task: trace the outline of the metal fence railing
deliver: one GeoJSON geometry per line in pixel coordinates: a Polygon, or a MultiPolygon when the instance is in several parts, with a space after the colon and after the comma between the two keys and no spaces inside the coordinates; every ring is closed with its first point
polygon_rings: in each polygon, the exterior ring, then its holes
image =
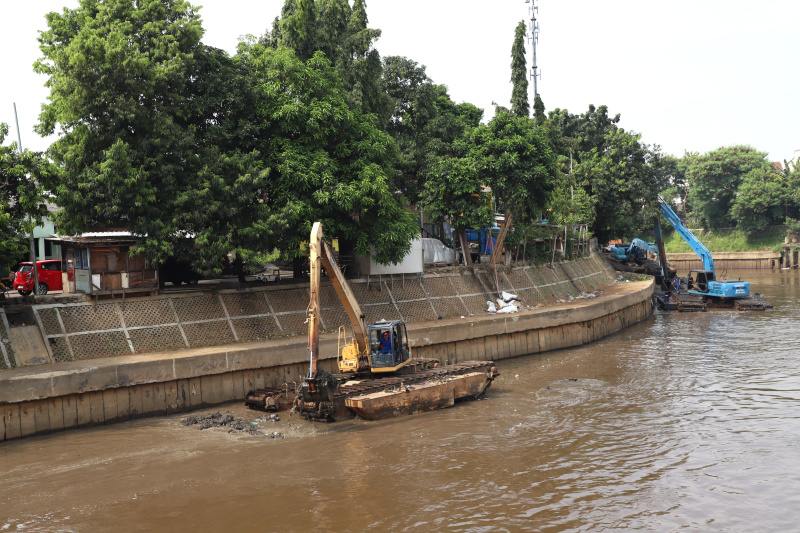
{"type": "MultiPolygon", "coordinates": [[[[290,287],[269,287],[163,296],[134,300],[116,300],[92,303],[34,305],[34,313],[52,360],[63,361],[173,350],[183,348],[255,341],[306,334],[306,309],[309,299],[308,288],[294,285],[290,287]]],[[[492,289],[497,286],[518,296],[524,304],[533,306],[566,299],[602,288],[614,281],[614,271],[601,259],[594,254],[574,261],[539,267],[519,267],[494,273],[490,270],[457,272],[411,276],[384,276],[377,280],[353,280],[351,287],[369,323],[385,319],[399,319],[410,323],[466,315],[478,315],[487,313],[486,301],[496,298],[492,289]]],[[[323,286],[321,294],[321,322],[323,330],[334,331],[348,319],[331,286],[323,286]]],[[[13,360],[9,355],[8,331],[0,328],[0,365],[12,366],[13,360]]]]}

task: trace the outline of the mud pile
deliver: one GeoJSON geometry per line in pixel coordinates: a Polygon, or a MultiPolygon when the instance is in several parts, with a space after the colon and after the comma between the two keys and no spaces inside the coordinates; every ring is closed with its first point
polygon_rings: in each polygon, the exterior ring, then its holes
{"type": "Polygon", "coordinates": [[[280,421],[280,417],[276,414],[265,415],[250,421],[240,418],[236,418],[230,413],[223,414],[217,412],[212,414],[197,416],[191,416],[181,421],[182,426],[189,426],[198,425],[199,430],[228,427],[228,433],[245,433],[255,436],[261,436],[271,438],[285,438],[283,434],[279,432],[266,432],[262,431],[261,423],[270,423],[280,421]]]}

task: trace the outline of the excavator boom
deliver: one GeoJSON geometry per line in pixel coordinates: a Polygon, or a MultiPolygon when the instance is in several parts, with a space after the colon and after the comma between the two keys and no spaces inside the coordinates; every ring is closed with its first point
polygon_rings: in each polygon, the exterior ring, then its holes
{"type": "Polygon", "coordinates": [[[321,222],[314,222],[310,237],[309,248],[310,272],[310,301],[308,313],[309,350],[311,359],[310,372],[312,376],[316,375],[317,369],[319,342],[319,314],[321,267],[324,268],[338,297],[342,304],[353,329],[354,339],[360,351],[367,347],[367,335],[363,312],[342,273],[336,264],[331,246],[324,238],[321,222]]]}
{"type": "Polygon", "coordinates": [[[702,262],[704,270],[715,272],[714,263],[711,253],[705,245],[687,228],[683,224],[680,219],[665,200],[659,195],[658,197],[660,210],[666,219],[698,256],[702,262]]]}

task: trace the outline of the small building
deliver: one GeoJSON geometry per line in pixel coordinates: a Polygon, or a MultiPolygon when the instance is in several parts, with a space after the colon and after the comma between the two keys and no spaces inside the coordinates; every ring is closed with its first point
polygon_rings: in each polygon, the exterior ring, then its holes
{"type": "MultiPolygon", "coordinates": [[[[34,227],[33,232],[34,246],[37,260],[41,260],[62,259],[61,250],[57,243],[53,242],[51,239],[56,233],[56,229],[51,218],[44,217],[41,225],[34,227]]],[[[48,203],[48,211],[52,212],[51,206],[48,203]]]]}
{"type": "Polygon", "coordinates": [[[422,242],[422,238],[415,238],[411,243],[411,247],[409,251],[400,263],[385,265],[376,262],[372,257],[355,254],[355,264],[358,271],[358,275],[367,277],[377,275],[410,274],[420,274],[424,272],[424,255],[422,242]]]}
{"type": "Polygon", "coordinates": [[[105,230],[85,233],[77,236],[66,237],[58,236],[47,239],[62,246],[62,275],[64,279],[64,292],[78,292],[90,295],[101,296],[124,294],[135,294],[140,295],[157,293],[159,287],[157,265],[151,264],[144,254],[130,254],[130,248],[138,243],[139,239],[126,230],[105,230]]]}

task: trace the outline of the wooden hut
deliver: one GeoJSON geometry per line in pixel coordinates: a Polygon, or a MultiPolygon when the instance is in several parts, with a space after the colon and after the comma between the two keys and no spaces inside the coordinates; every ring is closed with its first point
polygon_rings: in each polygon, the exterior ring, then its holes
{"type": "Polygon", "coordinates": [[[130,254],[130,248],[138,243],[139,239],[126,230],[102,230],[69,237],[55,237],[48,239],[62,245],[62,268],[64,279],[64,292],[77,292],[97,296],[110,296],[120,294],[134,294],[138,295],[157,294],[159,285],[157,265],[151,264],[144,254],[130,254]]]}

